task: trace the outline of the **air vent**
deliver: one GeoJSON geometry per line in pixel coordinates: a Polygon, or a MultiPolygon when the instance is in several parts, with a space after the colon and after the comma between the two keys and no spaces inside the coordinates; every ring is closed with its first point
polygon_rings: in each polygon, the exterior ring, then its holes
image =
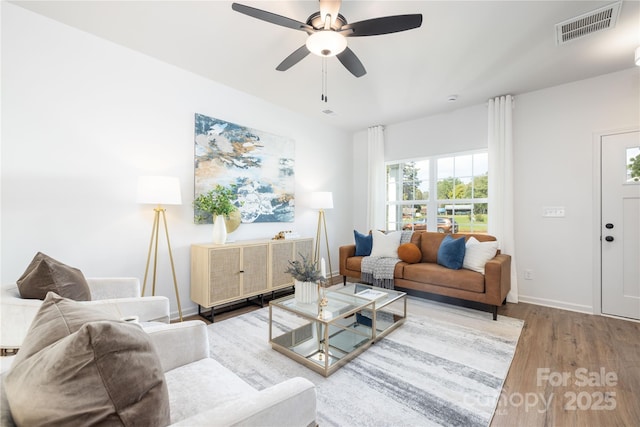
{"type": "Polygon", "coordinates": [[[609,5],[560,23],[555,25],[556,33],[556,44],[561,45],[596,32],[615,27],[621,6],[621,1],[609,5]]]}

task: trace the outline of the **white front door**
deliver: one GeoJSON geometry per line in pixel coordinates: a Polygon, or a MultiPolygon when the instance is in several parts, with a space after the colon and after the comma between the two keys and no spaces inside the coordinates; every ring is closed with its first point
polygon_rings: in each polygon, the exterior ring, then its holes
{"type": "Polygon", "coordinates": [[[640,163],[640,132],[634,131],[601,136],[601,231],[602,313],[636,319],[640,319],[640,177],[636,176],[640,171],[634,172],[631,166],[638,155],[636,162],[640,163]]]}

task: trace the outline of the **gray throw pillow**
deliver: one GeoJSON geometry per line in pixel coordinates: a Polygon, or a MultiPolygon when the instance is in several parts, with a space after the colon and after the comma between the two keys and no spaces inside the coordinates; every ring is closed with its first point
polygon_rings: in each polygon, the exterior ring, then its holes
{"type": "Polygon", "coordinates": [[[119,321],[90,307],[49,293],[38,313],[4,381],[5,391],[11,413],[17,425],[41,426],[48,425],[83,426],[87,425],[152,426],[166,426],[170,421],[168,392],[160,361],[149,336],[136,324],[119,321]]]}
{"type": "Polygon", "coordinates": [[[17,281],[19,291],[22,298],[29,299],[39,299],[43,300],[48,292],[54,292],[64,297],[79,301],[86,301],[91,300],[90,290],[87,282],[84,276],[80,270],[62,263],[52,258],[45,254],[38,252],[33,259],[23,274],[17,281]]]}
{"type": "Polygon", "coordinates": [[[58,295],[51,291],[46,297],[33,320],[21,347],[14,360],[13,365],[17,364],[48,346],[80,329],[85,323],[103,320],[119,320],[114,316],[99,310],[92,306],[76,302],[58,295]]]}

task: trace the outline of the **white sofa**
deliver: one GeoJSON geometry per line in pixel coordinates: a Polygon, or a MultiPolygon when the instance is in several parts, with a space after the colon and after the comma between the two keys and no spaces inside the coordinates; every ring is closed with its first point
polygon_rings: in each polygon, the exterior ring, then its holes
{"type": "Polygon", "coordinates": [[[226,426],[244,425],[263,426],[314,426],[316,418],[316,393],[314,384],[303,378],[293,378],[260,391],[255,389],[215,360],[209,357],[209,341],[206,326],[202,321],[189,321],[178,324],[154,326],[145,329],[151,336],[161,361],[169,391],[172,425],[185,426],[203,426],[207,425],[226,426]]]}
{"type": "MultiPolygon", "coordinates": [[[[111,314],[119,318],[137,316],[140,322],[156,322],[169,323],[169,301],[166,297],[158,296],[141,297],[140,281],[136,278],[87,278],[92,300],[81,303],[111,314]]],[[[2,286],[0,297],[0,350],[19,349],[32,322],[42,303],[39,299],[21,299],[17,285],[2,286]]]]}
{"type": "MultiPolygon", "coordinates": [[[[199,320],[180,323],[145,327],[145,331],[150,335],[160,359],[168,389],[172,425],[179,426],[316,426],[316,392],[314,384],[303,378],[293,378],[265,389],[258,391],[209,356],[209,340],[205,324],[199,320]]],[[[0,408],[3,410],[0,425],[9,427],[13,425],[2,385],[0,408]]]]}

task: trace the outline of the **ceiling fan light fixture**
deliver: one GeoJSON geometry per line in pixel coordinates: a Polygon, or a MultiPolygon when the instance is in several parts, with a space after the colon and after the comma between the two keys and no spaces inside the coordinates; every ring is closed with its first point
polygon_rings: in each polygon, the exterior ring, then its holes
{"type": "Polygon", "coordinates": [[[336,31],[330,30],[321,30],[312,34],[307,38],[306,43],[307,49],[312,53],[318,56],[325,57],[329,57],[334,56],[344,51],[347,46],[347,41],[345,37],[336,31]]]}

